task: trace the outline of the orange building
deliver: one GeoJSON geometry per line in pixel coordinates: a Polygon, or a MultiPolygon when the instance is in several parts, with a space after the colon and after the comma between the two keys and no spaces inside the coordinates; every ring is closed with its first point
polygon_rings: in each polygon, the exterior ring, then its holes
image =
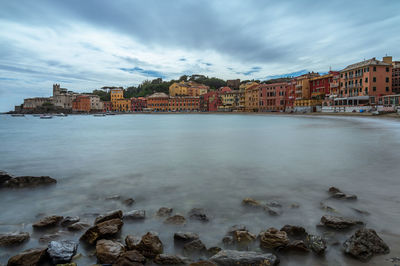
{"type": "Polygon", "coordinates": [[[170,97],[168,102],[169,102],[168,110],[173,112],[180,111],[184,111],[188,112],[195,111],[199,111],[200,107],[200,102],[199,97],[170,97]]]}
{"type": "Polygon", "coordinates": [[[153,94],[147,97],[147,108],[151,109],[153,111],[167,112],[169,108],[169,97],[167,94],[158,92],[157,93],[153,93],[153,94]]]}
{"type": "Polygon", "coordinates": [[[259,84],[255,82],[252,82],[252,83],[245,87],[245,111],[248,112],[258,112],[259,110],[259,84]]]}
{"type": "Polygon", "coordinates": [[[86,95],[78,95],[72,103],[72,109],[73,111],[82,112],[90,112],[91,108],[91,104],[90,97],[86,95]]]}

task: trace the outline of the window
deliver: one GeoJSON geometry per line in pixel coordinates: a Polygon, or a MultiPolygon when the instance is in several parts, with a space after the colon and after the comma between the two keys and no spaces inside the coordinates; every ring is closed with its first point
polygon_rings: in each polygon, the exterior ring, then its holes
{"type": "Polygon", "coordinates": [[[366,77],[365,80],[366,84],[368,81],[368,77],[366,77]]]}
{"type": "Polygon", "coordinates": [[[389,82],[389,77],[386,77],[386,82],[389,82]]]}
{"type": "Polygon", "coordinates": [[[376,82],[376,77],[373,77],[373,82],[376,82]]]}
{"type": "Polygon", "coordinates": [[[376,66],[374,66],[373,69],[374,72],[376,72],[376,66]]]}
{"type": "Polygon", "coordinates": [[[373,91],[376,91],[376,87],[373,87],[373,91]]]}
{"type": "Polygon", "coordinates": [[[389,87],[386,87],[386,92],[389,92],[389,87]]]}
{"type": "Polygon", "coordinates": [[[368,94],[368,87],[365,88],[365,93],[368,94]]]}
{"type": "Polygon", "coordinates": [[[386,67],[386,72],[389,72],[389,67],[386,67]]]}

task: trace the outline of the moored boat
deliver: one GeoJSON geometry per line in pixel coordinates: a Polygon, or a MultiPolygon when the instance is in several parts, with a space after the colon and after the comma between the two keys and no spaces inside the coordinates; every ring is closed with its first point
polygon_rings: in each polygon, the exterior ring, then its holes
{"type": "Polygon", "coordinates": [[[94,114],[95,117],[103,117],[107,115],[104,114],[94,114]]]}
{"type": "Polygon", "coordinates": [[[42,115],[41,114],[40,119],[50,119],[54,117],[51,115],[42,115]]]}

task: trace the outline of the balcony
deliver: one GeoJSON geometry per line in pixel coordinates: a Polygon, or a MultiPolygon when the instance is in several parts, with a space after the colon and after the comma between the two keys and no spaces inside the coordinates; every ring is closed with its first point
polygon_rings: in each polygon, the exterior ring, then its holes
{"type": "Polygon", "coordinates": [[[301,88],[302,88],[302,85],[300,84],[298,85],[296,85],[296,89],[301,88]]]}
{"type": "Polygon", "coordinates": [[[330,83],[330,88],[335,88],[339,87],[339,84],[335,83],[330,83]]]}
{"type": "Polygon", "coordinates": [[[297,94],[301,94],[302,92],[302,90],[296,90],[295,93],[297,94]]]}

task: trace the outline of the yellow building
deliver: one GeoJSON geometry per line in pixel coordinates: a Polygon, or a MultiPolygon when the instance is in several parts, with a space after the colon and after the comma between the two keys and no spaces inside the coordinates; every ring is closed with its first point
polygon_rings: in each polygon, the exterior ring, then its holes
{"type": "Polygon", "coordinates": [[[259,94],[260,94],[258,86],[260,85],[254,81],[251,85],[247,86],[246,85],[245,94],[245,111],[248,112],[258,112],[259,110],[259,94]]]}
{"type": "Polygon", "coordinates": [[[121,88],[114,88],[113,90],[112,88],[110,92],[111,96],[111,102],[112,102],[119,99],[123,99],[124,97],[123,93],[123,89],[121,88]]]}
{"type": "Polygon", "coordinates": [[[177,82],[173,83],[169,88],[169,95],[172,96],[187,96],[188,94],[188,87],[190,87],[186,84],[187,83],[183,81],[178,83],[177,82]]]}
{"type": "Polygon", "coordinates": [[[294,106],[313,106],[315,103],[315,101],[311,100],[310,79],[321,76],[317,73],[312,73],[314,72],[306,74],[300,76],[296,78],[295,95],[295,99],[294,106]]]}
{"type": "Polygon", "coordinates": [[[126,99],[122,98],[123,99],[117,99],[112,102],[112,110],[115,111],[122,112],[126,112],[131,110],[131,101],[130,99],[126,99]]]}
{"type": "Polygon", "coordinates": [[[169,88],[169,95],[172,96],[199,96],[204,94],[208,92],[209,88],[210,87],[191,81],[188,82],[182,81],[178,83],[174,82],[169,88]]]}
{"type": "Polygon", "coordinates": [[[228,91],[220,94],[221,101],[221,105],[219,106],[218,107],[219,111],[231,111],[236,110],[239,108],[240,104],[240,98],[242,95],[244,99],[244,94],[237,90],[235,91],[228,91]]]}

